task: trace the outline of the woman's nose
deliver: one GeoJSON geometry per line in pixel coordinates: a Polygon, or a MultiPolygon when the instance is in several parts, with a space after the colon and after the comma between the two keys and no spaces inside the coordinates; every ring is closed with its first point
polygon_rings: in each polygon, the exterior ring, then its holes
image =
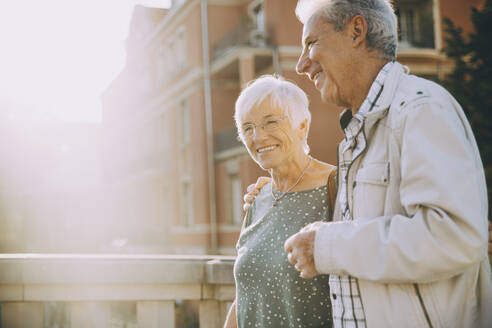
{"type": "Polygon", "coordinates": [[[260,140],[266,136],[266,133],[262,127],[256,126],[253,132],[253,136],[254,140],[260,140]]]}

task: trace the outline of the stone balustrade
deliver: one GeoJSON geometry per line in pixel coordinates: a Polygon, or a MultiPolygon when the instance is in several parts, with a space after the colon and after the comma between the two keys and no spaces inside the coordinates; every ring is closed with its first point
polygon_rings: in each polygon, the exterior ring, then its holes
{"type": "Polygon", "coordinates": [[[111,322],[110,303],[121,301],[136,302],[136,328],[175,328],[175,300],[193,300],[199,302],[199,320],[200,328],[212,328],[221,327],[229,304],[234,298],[235,294],[234,282],[232,273],[234,257],[226,256],[129,255],[59,254],[0,254],[0,313],[1,327],[16,328],[37,328],[50,327],[46,313],[46,304],[57,302],[67,303],[65,314],[69,323],[63,326],[74,328],[117,327],[111,322]]]}

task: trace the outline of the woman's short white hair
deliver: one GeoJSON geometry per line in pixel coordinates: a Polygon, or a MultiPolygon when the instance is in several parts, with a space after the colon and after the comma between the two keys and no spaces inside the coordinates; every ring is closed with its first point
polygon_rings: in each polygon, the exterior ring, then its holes
{"type": "Polygon", "coordinates": [[[273,105],[283,110],[293,128],[297,128],[304,120],[307,120],[307,131],[306,136],[303,141],[303,151],[308,154],[310,149],[307,143],[307,137],[311,121],[311,114],[309,110],[309,101],[304,91],[292,82],[288,81],[281,77],[270,75],[264,75],[249,83],[245,89],[240,94],[235,105],[235,114],[234,116],[239,137],[244,144],[243,136],[241,134],[241,123],[242,117],[254,107],[262,103],[268,97],[273,105]]]}
{"type": "Polygon", "coordinates": [[[383,58],[391,60],[396,60],[397,42],[397,19],[391,4],[389,0],[299,0],[296,9],[296,14],[301,23],[305,24],[314,13],[319,13],[324,20],[334,26],[335,32],[343,31],[349,20],[357,15],[363,16],[367,23],[368,29],[366,38],[368,48],[374,50],[383,58]]]}

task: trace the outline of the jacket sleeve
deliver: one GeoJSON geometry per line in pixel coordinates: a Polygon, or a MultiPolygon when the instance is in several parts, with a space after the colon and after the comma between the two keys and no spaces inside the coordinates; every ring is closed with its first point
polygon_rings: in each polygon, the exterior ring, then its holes
{"type": "Polygon", "coordinates": [[[358,219],[354,221],[326,223],[317,233],[315,239],[315,263],[319,273],[348,274],[361,279],[383,282],[430,282],[451,277],[462,272],[472,265],[487,257],[487,203],[483,169],[474,138],[467,122],[454,107],[452,103],[445,105],[441,102],[423,102],[406,110],[401,128],[401,179],[399,187],[401,205],[407,214],[358,219]]]}

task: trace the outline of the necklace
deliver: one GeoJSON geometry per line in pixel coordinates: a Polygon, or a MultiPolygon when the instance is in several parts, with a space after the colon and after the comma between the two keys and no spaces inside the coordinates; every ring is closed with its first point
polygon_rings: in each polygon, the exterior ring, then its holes
{"type": "Polygon", "coordinates": [[[289,187],[287,191],[283,192],[279,192],[281,196],[277,197],[275,196],[273,190],[273,183],[275,182],[272,182],[271,194],[274,200],[273,205],[274,207],[278,205],[279,201],[289,192],[299,183],[310,165],[312,161],[312,157],[310,155],[309,157],[309,161],[305,168],[303,170],[294,184],[290,187],[289,187]]]}

